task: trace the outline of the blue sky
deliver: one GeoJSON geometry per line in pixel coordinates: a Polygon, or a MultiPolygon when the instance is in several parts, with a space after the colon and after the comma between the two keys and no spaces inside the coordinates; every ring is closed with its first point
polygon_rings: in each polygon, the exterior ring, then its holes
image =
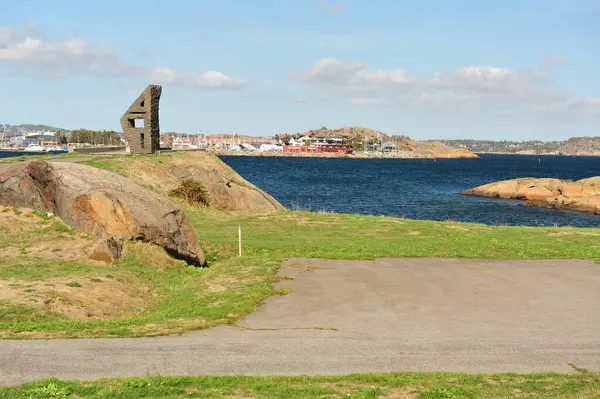
{"type": "Polygon", "coordinates": [[[419,139],[452,138],[499,139],[564,139],[571,136],[600,135],[600,0],[419,1],[349,0],[302,0],[140,1],[2,0],[0,16],[0,124],[43,123],[65,128],[120,129],[119,117],[147,84],[163,84],[160,115],[162,131],[194,132],[200,130],[258,135],[303,131],[311,128],[359,125],[419,139]]]}

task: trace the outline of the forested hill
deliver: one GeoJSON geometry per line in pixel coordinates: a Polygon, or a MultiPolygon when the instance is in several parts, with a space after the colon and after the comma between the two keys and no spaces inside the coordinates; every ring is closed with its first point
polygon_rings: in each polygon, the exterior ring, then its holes
{"type": "Polygon", "coordinates": [[[44,132],[48,131],[53,132],[59,132],[65,134],[71,131],[68,129],[60,128],[47,125],[37,124],[25,124],[17,125],[1,124],[0,122],[0,132],[5,133],[7,137],[13,136],[17,136],[29,132],[44,132]]]}
{"type": "Polygon", "coordinates": [[[476,153],[494,153],[549,154],[574,155],[600,155],[600,137],[574,137],[564,141],[541,141],[537,140],[525,141],[515,141],[467,140],[437,140],[454,147],[465,148],[476,153]]]}

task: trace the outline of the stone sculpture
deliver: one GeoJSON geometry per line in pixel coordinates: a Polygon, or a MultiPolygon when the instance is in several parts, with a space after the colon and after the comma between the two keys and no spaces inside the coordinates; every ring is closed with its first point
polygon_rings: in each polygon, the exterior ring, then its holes
{"type": "Polygon", "coordinates": [[[121,118],[120,123],[132,154],[152,154],[160,149],[159,107],[159,103],[162,91],[162,87],[158,85],[148,85],[142,93],[131,105],[121,118]],[[144,122],[142,126],[136,127],[136,120],[144,122]]]}

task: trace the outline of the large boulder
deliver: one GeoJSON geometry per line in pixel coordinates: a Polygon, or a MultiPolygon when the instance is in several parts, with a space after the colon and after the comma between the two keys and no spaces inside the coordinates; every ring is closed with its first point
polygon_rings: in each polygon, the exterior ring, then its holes
{"type": "Polygon", "coordinates": [[[564,181],[551,178],[526,178],[509,180],[491,183],[467,190],[459,194],[510,199],[518,199],[528,201],[523,205],[530,206],[588,212],[600,214],[600,177],[595,177],[574,182],[564,181]]]}
{"type": "Polygon", "coordinates": [[[28,207],[53,213],[76,230],[102,238],[114,237],[148,242],[161,246],[172,255],[202,267],[205,263],[204,256],[198,245],[197,240],[189,222],[180,207],[167,198],[140,186],[125,178],[114,173],[84,165],[69,163],[58,163],[37,160],[27,162],[0,166],[0,205],[28,207]]]}
{"type": "Polygon", "coordinates": [[[151,186],[163,194],[167,195],[180,187],[182,183],[191,180],[202,185],[206,191],[209,198],[209,207],[214,209],[260,211],[267,212],[285,210],[283,206],[270,195],[246,180],[216,156],[204,151],[174,151],[152,156],[117,156],[103,159],[99,162],[90,161],[90,165],[119,171],[124,176],[145,187],[151,186]]]}

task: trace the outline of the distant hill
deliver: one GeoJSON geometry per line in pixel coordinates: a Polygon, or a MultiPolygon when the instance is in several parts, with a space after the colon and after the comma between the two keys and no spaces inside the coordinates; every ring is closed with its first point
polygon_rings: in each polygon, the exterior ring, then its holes
{"type": "MultiPolygon", "coordinates": [[[[363,149],[365,140],[370,143],[381,141],[383,143],[390,142],[394,142],[396,150],[416,153],[430,157],[449,158],[474,158],[478,157],[469,150],[465,148],[456,148],[450,145],[439,142],[431,142],[412,140],[410,137],[402,135],[389,135],[384,132],[365,127],[355,126],[330,129],[325,127],[307,132],[317,135],[348,137],[350,146],[359,151],[363,149]]],[[[297,134],[293,136],[299,136],[302,134],[297,134]]]]}
{"type": "Polygon", "coordinates": [[[574,137],[563,141],[548,141],[546,142],[537,140],[527,141],[508,141],[472,140],[439,140],[442,142],[449,145],[460,148],[464,148],[476,153],[503,153],[526,154],[546,154],[579,155],[600,155],[600,137],[574,137]]]}
{"type": "Polygon", "coordinates": [[[47,131],[58,132],[66,134],[72,131],[69,129],[59,128],[47,125],[37,124],[24,124],[18,125],[0,124],[0,132],[5,132],[7,137],[17,136],[27,132],[34,132],[39,131],[43,132],[47,131]]]}
{"type": "Polygon", "coordinates": [[[561,144],[558,150],[560,154],[567,155],[600,155],[600,137],[573,137],[562,143],[561,144]]]}

